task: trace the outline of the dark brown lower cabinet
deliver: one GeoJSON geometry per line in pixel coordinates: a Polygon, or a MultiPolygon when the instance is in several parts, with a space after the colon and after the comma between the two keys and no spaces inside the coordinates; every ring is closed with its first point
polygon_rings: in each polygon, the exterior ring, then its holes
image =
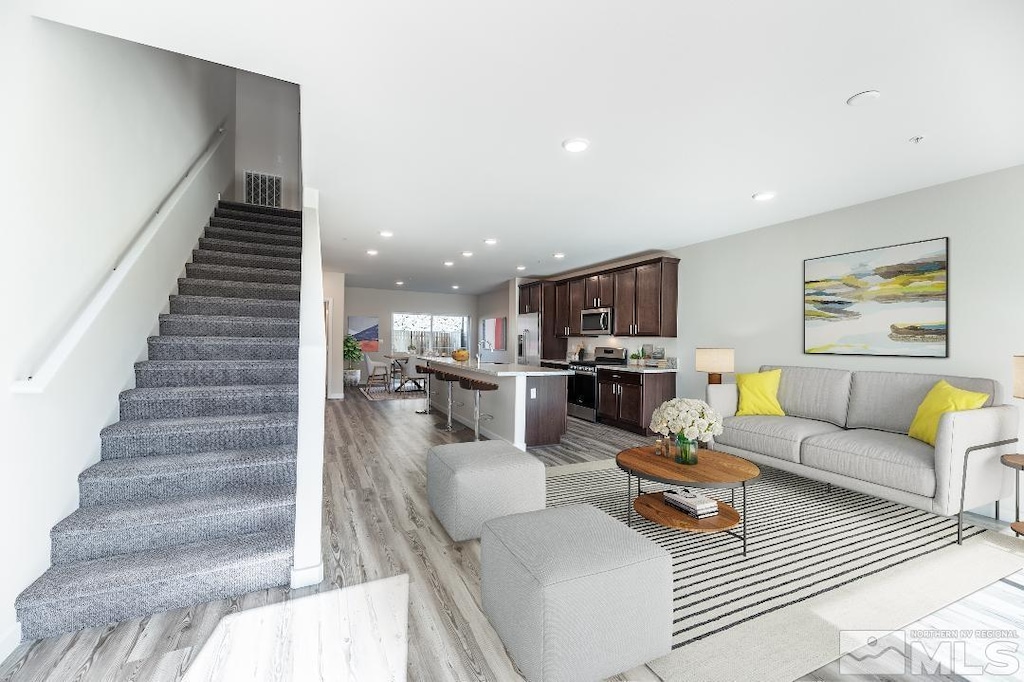
{"type": "Polygon", "coordinates": [[[675,397],[676,372],[644,373],[607,369],[599,369],[598,374],[598,388],[597,411],[599,422],[646,435],[654,435],[648,428],[653,411],[663,402],[675,397]]]}
{"type": "Polygon", "coordinates": [[[541,377],[527,377],[526,424],[526,432],[525,441],[527,446],[534,446],[559,444],[567,429],[566,397],[567,393],[567,376],[556,375],[541,377]]]}

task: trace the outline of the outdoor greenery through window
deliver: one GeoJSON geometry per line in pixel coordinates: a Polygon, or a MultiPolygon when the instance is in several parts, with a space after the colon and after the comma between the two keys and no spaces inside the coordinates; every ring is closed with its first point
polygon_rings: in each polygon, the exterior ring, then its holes
{"type": "Polygon", "coordinates": [[[425,353],[432,352],[448,355],[452,350],[468,347],[468,332],[471,318],[456,316],[406,313],[394,313],[392,324],[392,352],[425,353]]]}

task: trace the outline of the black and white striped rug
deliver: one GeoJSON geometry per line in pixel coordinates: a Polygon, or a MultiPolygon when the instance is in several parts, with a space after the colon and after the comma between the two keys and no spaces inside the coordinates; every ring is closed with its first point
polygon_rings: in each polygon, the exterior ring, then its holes
{"type": "MultiPolygon", "coordinates": [[[[725,533],[690,533],[657,525],[633,514],[633,528],[669,551],[674,559],[674,591],[675,613],[673,644],[674,649],[729,629],[740,624],[909,561],[925,557],[956,543],[956,520],[810,480],[763,466],[761,478],[748,485],[748,555],[742,556],[740,539],[725,533]]],[[[547,506],[588,503],[626,523],[627,475],[610,462],[610,468],[561,474],[550,470],[547,486],[547,506]]],[[[706,494],[729,502],[730,491],[705,490],[706,494]]],[[[671,487],[644,480],[643,493],[671,487]]],[[[965,528],[965,539],[986,532],[979,528],[965,528]]],[[[739,509],[740,494],[737,490],[736,504],[739,509]]]]}

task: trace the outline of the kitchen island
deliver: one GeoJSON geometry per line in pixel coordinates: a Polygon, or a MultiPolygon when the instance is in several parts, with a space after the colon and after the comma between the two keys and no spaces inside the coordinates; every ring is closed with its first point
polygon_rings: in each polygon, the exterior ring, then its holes
{"type": "MultiPolygon", "coordinates": [[[[498,390],[481,392],[480,410],[482,415],[492,415],[493,419],[481,419],[480,432],[488,438],[504,440],[523,450],[528,446],[558,444],[567,427],[566,405],[567,377],[573,373],[569,370],[518,364],[459,362],[449,358],[419,357],[431,367],[449,374],[485,381],[498,385],[498,390]]],[[[473,428],[473,391],[462,389],[457,381],[452,384],[454,406],[452,419],[473,428]]],[[[432,379],[430,401],[433,408],[445,415],[447,410],[447,383],[432,379]]]]}

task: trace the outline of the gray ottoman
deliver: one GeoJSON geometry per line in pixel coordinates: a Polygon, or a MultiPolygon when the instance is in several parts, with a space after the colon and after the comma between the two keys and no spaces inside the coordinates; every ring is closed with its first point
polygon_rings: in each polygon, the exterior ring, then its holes
{"type": "Polygon", "coordinates": [[[543,463],[504,441],[493,440],[434,446],[427,452],[427,491],[430,508],[453,540],[458,541],[479,538],[483,522],[493,518],[521,512],[543,509],[545,505],[546,475],[543,463]]]}
{"type": "Polygon", "coordinates": [[[572,505],[492,519],[484,524],[481,539],[481,585],[483,610],[517,666],[529,682],[602,679],[670,653],[672,617],[672,558],[665,550],[591,505],[572,505]]]}

